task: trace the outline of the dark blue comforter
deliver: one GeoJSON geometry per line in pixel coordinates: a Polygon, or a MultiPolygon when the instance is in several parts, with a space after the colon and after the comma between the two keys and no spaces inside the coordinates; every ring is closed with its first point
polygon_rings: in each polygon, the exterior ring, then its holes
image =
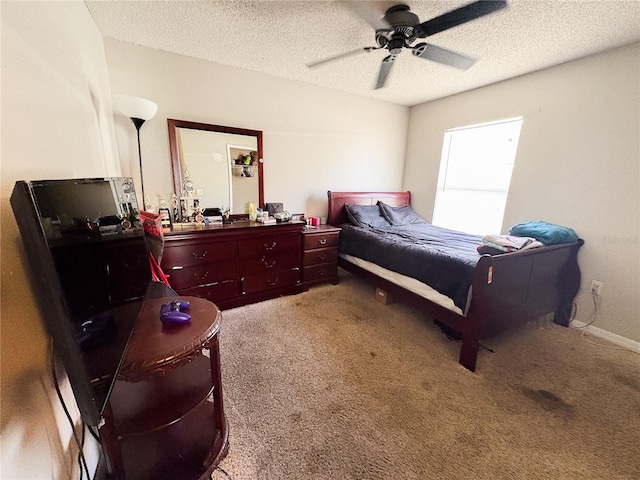
{"type": "Polygon", "coordinates": [[[471,286],[473,271],[481,256],[476,249],[482,242],[482,236],[451,230],[425,223],[380,228],[358,227],[348,224],[342,226],[339,249],[340,253],[351,255],[374,263],[384,268],[416,279],[430,286],[439,292],[453,299],[455,305],[465,311],[469,287],[471,286]]]}

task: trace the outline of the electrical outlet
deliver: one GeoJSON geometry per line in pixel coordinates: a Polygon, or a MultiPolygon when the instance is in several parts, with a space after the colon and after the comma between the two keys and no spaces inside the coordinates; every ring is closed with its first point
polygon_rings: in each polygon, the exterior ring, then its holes
{"type": "Polygon", "coordinates": [[[599,297],[601,293],[601,289],[603,285],[603,282],[595,280],[591,280],[590,292],[595,296],[599,297]]]}

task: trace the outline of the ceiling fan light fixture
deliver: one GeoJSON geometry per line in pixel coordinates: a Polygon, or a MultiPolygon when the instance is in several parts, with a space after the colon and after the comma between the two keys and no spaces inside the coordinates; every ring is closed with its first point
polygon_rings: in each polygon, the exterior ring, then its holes
{"type": "Polygon", "coordinates": [[[403,36],[395,35],[388,41],[387,47],[391,55],[395,55],[400,54],[405,46],[405,39],[403,36]]]}

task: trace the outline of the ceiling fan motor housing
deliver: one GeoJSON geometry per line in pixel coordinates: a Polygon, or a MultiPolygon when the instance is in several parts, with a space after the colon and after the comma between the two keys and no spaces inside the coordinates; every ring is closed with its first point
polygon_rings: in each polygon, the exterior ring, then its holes
{"type": "Polygon", "coordinates": [[[403,27],[409,27],[410,33],[414,32],[412,28],[420,23],[418,16],[410,11],[409,5],[397,5],[396,6],[389,8],[385,14],[384,19],[387,23],[397,31],[403,27]]]}
{"type": "Polygon", "coordinates": [[[390,28],[376,30],[376,43],[381,47],[385,47],[389,50],[391,54],[396,55],[400,53],[402,49],[414,41],[414,27],[420,23],[417,15],[411,12],[409,6],[402,4],[391,7],[387,10],[383,19],[388,24],[390,28]]]}

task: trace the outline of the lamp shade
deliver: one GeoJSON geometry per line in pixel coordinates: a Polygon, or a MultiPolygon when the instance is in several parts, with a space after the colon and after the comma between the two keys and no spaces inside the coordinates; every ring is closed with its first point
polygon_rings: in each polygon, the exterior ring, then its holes
{"type": "Polygon", "coordinates": [[[114,99],[116,108],[122,113],[131,119],[136,118],[145,121],[154,117],[157,111],[158,106],[153,101],[138,97],[123,95],[116,95],[114,99]]]}

